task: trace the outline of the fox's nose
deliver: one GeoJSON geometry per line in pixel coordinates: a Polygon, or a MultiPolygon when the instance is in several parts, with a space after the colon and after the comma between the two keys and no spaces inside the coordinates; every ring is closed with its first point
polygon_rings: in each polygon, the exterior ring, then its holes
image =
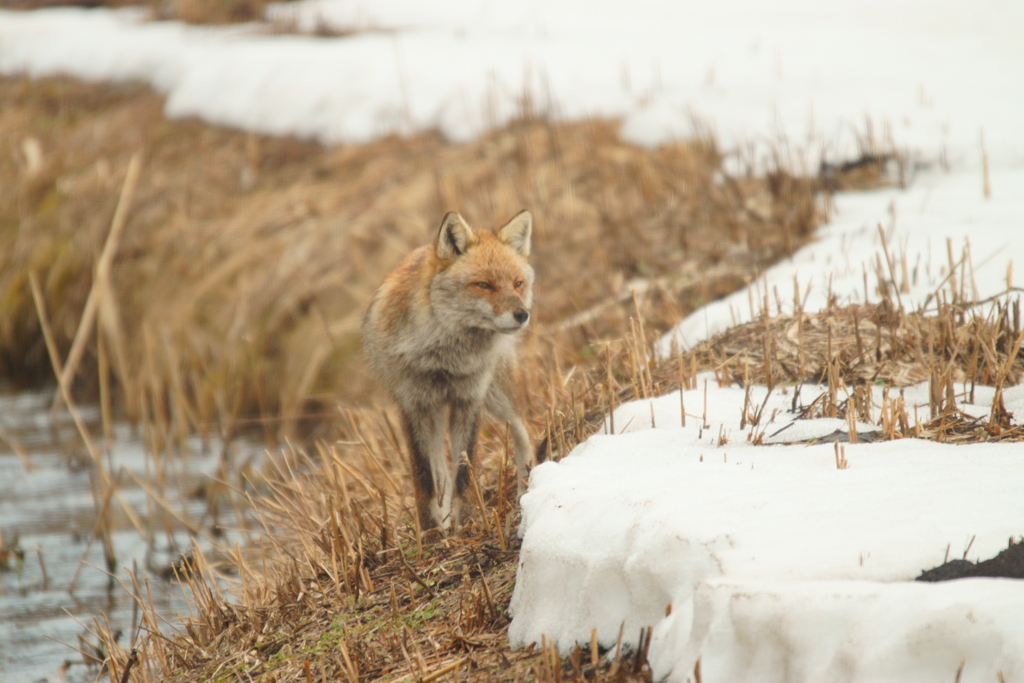
{"type": "Polygon", "coordinates": [[[524,309],[517,309],[513,314],[514,319],[521,325],[525,324],[529,318],[529,312],[524,309]]]}

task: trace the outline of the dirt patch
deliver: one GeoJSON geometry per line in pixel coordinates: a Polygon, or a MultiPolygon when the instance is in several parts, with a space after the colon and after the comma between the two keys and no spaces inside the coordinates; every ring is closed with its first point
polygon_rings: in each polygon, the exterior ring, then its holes
{"type": "Polygon", "coordinates": [[[916,581],[935,582],[974,577],[1007,578],[1024,579],[1024,538],[1015,542],[1012,538],[1008,547],[992,558],[975,563],[964,559],[952,560],[932,569],[923,571],[916,581]]]}

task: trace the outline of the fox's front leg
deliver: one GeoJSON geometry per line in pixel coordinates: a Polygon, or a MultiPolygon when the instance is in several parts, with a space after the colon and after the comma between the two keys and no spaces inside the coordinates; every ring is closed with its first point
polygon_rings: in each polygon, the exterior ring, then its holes
{"type": "Polygon", "coordinates": [[[518,412],[512,396],[511,377],[509,373],[499,374],[495,382],[490,386],[486,399],[487,409],[498,422],[507,424],[511,433],[515,457],[517,490],[517,497],[521,498],[525,491],[530,470],[534,464],[534,456],[532,442],[528,431],[518,412]]]}
{"type": "Polygon", "coordinates": [[[521,418],[517,415],[508,421],[513,440],[516,470],[517,490],[517,495],[520,499],[525,492],[530,470],[534,463],[534,456],[532,442],[528,432],[521,418]]]}
{"type": "Polygon", "coordinates": [[[469,468],[473,460],[473,453],[477,437],[479,416],[481,411],[481,403],[461,401],[452,402],[449,417],[451,446],[453,459],[456,463],[456,473],[455,486],[456,498],[453,516],[458,522],[461,511],[460,504],[465,498],[465,494],[470,483],[470,475],[469,468]],[[466,453],[466,461],[462,459],[462,453],[466,453]]]}
{"type": "Polygon", "coordinates": [[[451,506],[455,487],[450,466],[446,457],[444,440],[445,412],[442,406],[401,406],[412,459],[412,470],[417,513],[422,531],[437,527],[447,529],[451,523],[451,506]]]}

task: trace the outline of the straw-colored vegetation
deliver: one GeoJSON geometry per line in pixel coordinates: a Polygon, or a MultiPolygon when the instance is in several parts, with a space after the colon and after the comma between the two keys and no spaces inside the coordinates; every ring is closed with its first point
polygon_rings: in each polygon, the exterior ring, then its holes
{"type": "MultiPolygon", "coordinates": [[[[759,302],[760,320],[659,363],[649,350],[657,334],[685,313],[756,278],[762,269],[807,241],[821,218],[826,188],[878,184],[883,156],[817,177],[728,177],[713,139],[703,139],[646,150],[621,141],[611,120],[558,125],[528,117],[469,144],[450,144],[434,134],[330,148],[296,140],[267,138],[161,117],[162,99],[140,87],[0,79],[0,300],[0,373],[29,382],[52,376],[50,355],[63,365],[74,397],[98,397],[143,426],[155,451],[194,432],[231,435],[257,425],[271,442],[289,434],[304,437],[271,458],[270,470],[223,488],[236,506],[247,496],[264,532],[254,546],[188,554],[174,570],[192,577],[193,611],[179,631],[160,635],[144,577],[129,587],[141,606],[141,628],[118,644],[104,623],[95,629],[111,680],[155,681],[650,680],[644,649],[650,634],[624,634],[618,643],[592,643],[560,656],[544,643],[513,653],[506,644],[507,610],[517,563],[515,488],[503,429],[485,429],[471,492],[472,520],[448,538],[426,544],[415,527],[404,448],[389,410],[367,407],[374,393],[358,358],[358,321],[374,287],[408,250],[429,240],[442,213],[456,208],[474,224],[496,224],[525,206],[536,215],[537,320],[523,344],[524,406],[543,453],[558,459],[589,434],[615,404],[692,385],[697,371],[714,370],[722,383],[823,381],[825,399],[804,402],[824,414],[864,416],[857,387],[930,378],[934,387],[927,425],[908,421],[908,406],[875,407],[871,420],[886,420],[885,436],[949,439],[966,432],[951,381],[1015,383],[1024,371],[1019,313],[1010,307],[987,319],[974,319],[960,279],[945,283],[932,309],[914,312],[902,308],[891,263],[874,275],[887,300],[876,307],[833,307],[821,314],[770,315],[773,302],[759,302]],[[71,364],[78,335],[81,360],[71,364]]],[[[1021,438],[996,410],[990,420],[976,423],[975,438],[1021,438]]]]}
{"type": "MultiPolygon", "coordinates": [[[[1024,374],[1024,355],[1020,354],[1023,337],[1019,298],[997,300],[991,310],[983,314],[975,302],[959,298],[954,290],[941,292],[934,307],[908,313],[889,297],[876,305],[835,306],[816,314],[762,315],[758,321],[737,327],[693,350],[720,374],[720,382],[745,386],[755,384],[771,387],[811,381],[823,387],[817,396],[804,397],[800,412],[803,417],[836,417],[878,425],[881,430],[871,438],[922,438],[951,443],[1010,440],[1024,441],[1024,427],[1013,423],[1001,397],[1004,388],[1019,384],[1024,374]],[[976,387],[996,387],[990,415],[980,418],[964,412],[962,406],[975,403],[976,387]],[[902,388],[927,381],[930,395],[927,405],[915,406],[904,401],[902,388]],[[870,388],[879,384],[885,388],[880,406],[876,404],[870,388]]],[[[850,442],[857,443],[855,427],[850,433],[850,442]]]]}
{"type": "Polygon", "coordinates": [[[796,179],[780,172],[767,178],[732,178],[722,175],[720,154],[710,138],[645,150],[621,141],[611,120],[555,125],[528,118],[467,144],[450,144],[433,134],[330,149],[297,140],[267,138],[161,117],[162,98],[136,86],[93,87],[65,79],[0,81],[0,273],[0,373],[37,381],[51,373],[28,275],[36,272],[60,357],[66,358],[77,335],[81,340],[65,373],[76,396],[96,397],[101,364],[123,414],[154,427],[154,447],[189,433],[232,435],[256,419],[271,440],[335,420],[335,401],[365,398],[370,388],[359,361],[358,324],[371,291],[408,250],[431,239],[439,216],[456,207],[475,225],[495,223],[528,206],[537,215],[535,265],[539,275],[535,318],[566,366],[594,350],[594,340],[618,335],[630,306],[627,282],[645,290],[653,325],[742,285],[751,274],[802,244],[821,220],[814,195],[819,181],[796,179]],[[143,162],[133,193],[124,181],[131,158],[139,153],[143,162]],[[116,205],[127,193],[123,230],[110,230],[116,205]],[[111,256],[103,281],[93,276],[104,250],[111,256]]]}
{"type": "MultiPolygon", "coordinates": [[[[651,680],[643,647],[582,647],[564,660],[545,642],[525,651],[510,651],[505,633],[517,561],[514,469],[508,466],[500,435],[490,434],[484,446],[505,456],[477,470],[471,485],[473,518],[456,533],[434,544],[420,542],[403,484],[405,466],[392,431],[379,415],[353,417],[352,428],[361,435],[357,443],[320,446],[312,457],[290,453],[282,457],[269,493],[255,504],[269,532],[258,547],[233,554],[219,570],[197,552],[183,571],[192,575],[195,615],[173,639],[139,638],[133,680],[226,681],[259,678],[270,681],[483,680],[559,680],[585,676],[602,680],[651,680]],[[225,577],[238,586],[234,596],[217,589],[225,577]]],[[[108,644],[112,677],[117,680],[132,657],[131,651],[108,644]]],[[[143,633],[154,622],[152,610],[144,610],[143,633]]]]}
{"type": "Polygon", "coordinates": [[[31,10],[64,6],[89,7],[146,7],[151,11],[153,18],[163,20],[175,20],[199,24],[216,24],[257,21],[262,19],[265,7],[273,0],[6,0],[4,4],[6,9],[31,10]]]}
{"type": "MultiPolygon", "coordinates": [[[[499,430],[485,431],[481,452],[486,455],[471,484],[472,519],[451,537],[426,545],[417,534],[400,442],[389,413],[362,410],[347,414],[347,438],[332,445],[319,444],[310,455],[284,452],[254,505],[267,532],[259,546],[210,561],[197,552],[188,565],[196,608],[184,631],[171,639],[140,639],[134,680],[246,680],[258,677],[273,681],[482,680],[651,680],[645,655],[650,633],[624,634],[614,643],[585,643],[570,653],[556,654],[545,641],[525,651],[509,651],[506,641],[507,613],[517,562],[516,515],[512,495],[515,488],[506,435],[499,430]],[[233,596],[217,588],[227,580],[238,587],[233,596]]],[[[552,359],[531,362],[526,373],[546,398],[548,450],[557,458],[595,429],[610,409],[626,400],[663,394],[683,386],[695,389],[697,372],[712,370],[722,385],[781,384],[815,380],[824,383],[819,396],[803,396],[799,407],[809,415],[850,416],[880,424],[879,438],[929,438],[941,441],[1024,439],[1024,432],[997,407],[987,421],[970,418],[956,408],[970,397],[952,392],[952,381],[987,382],[1002,388],[1024,376],[1024,360],[1019,353],[1024,336],[1016,306],[999,308],[987,317],[972,315],[973,305],[956,297],[954,290],[940,293],[938,310],[906,313],[888,299],[874,306],[835,307],[813,314],[771,315],[766,304],[758,321],[737,328],[674,358],[654,362],[642,325],[635,325],[595,363],[581,363],[567,373],[552,359]],[[930,380],[934,401],[918,422],[895,390],[920,375],[930,380]],[[894,391],[879,405],[864,401],[864,389],[882,378],[894,391]]],[[[122,673],[132,654],[107,642],[114,674],[122,673]]],[[[765,417],[751,404],[743,410],[754,426],[765,417]]],[[[843,452],[836,444],[836,467],[847,465],[843,452]]],[[[156,622],[150,609],[144,619],[156,622]]]]}

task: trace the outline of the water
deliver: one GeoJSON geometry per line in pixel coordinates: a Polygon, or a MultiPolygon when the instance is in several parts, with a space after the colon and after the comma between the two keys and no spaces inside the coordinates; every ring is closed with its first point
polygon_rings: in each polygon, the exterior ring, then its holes
{"type": "MultiPolygon", "coordinates": [[[[30,472],[9,445],[0,440],[0,535],[8,548],[16,542],[24,554],[23,561],[8,556],[6,572],[0,556],[0,681],[6,683],[93,680],[98,670],[84,666],[81,655],[61,642],[77,646],[95,618],[105,614],[113,631],[122,630],[121,645],[126,646],[132,637],[133,600],[121,585],[107,574],[103,545],[98,539],[89,546],[96,518],[90,459],[66,413],[57,418],[56,430],[50,426],[51,391],[12,394],[0,385],[0,425],[21,444],[35,469],[30,472]],[[75,571],[79,571],[73,590],[69,591],[75,571]]],[[[120,496],[139,518],[144,532],[138,530],[117,500],[111,500],[112,544],[118,564],[117,578],[130,587],[129,570],[137,562],[140,578],[147,574],[156,610],[168,617],[187,611],[178,585],[161,578],[159,573],[191,543],[180,524],[172,523],[168,534],[164,521],[171,518],[142,488],[122,472],[118,489],[120,496]],[[152,525],[159,528],[150,551],[145,536],[152,525]]],[[[172,460],[160,491],[170,508],[207,530],[213,524],[206,502],[193,494],[218,470],[220,444],[203,445],[195,439],[191,455],[172,460]]],[[[113,472],[130,471],[144,481],[154,482],[156,460],[147,455],[141,439],[128,425],[116,424],[110,455],[113,472]]],[[[101,441],[98,410],[84,406],[81,410],[95,441],[101,441]]],[[[248,457],[262,450],[253,444],[234,446],[234,451],[248,457]]],[[[237,527],[235,518],[222,516],[218,525],[237,527]]]]}

